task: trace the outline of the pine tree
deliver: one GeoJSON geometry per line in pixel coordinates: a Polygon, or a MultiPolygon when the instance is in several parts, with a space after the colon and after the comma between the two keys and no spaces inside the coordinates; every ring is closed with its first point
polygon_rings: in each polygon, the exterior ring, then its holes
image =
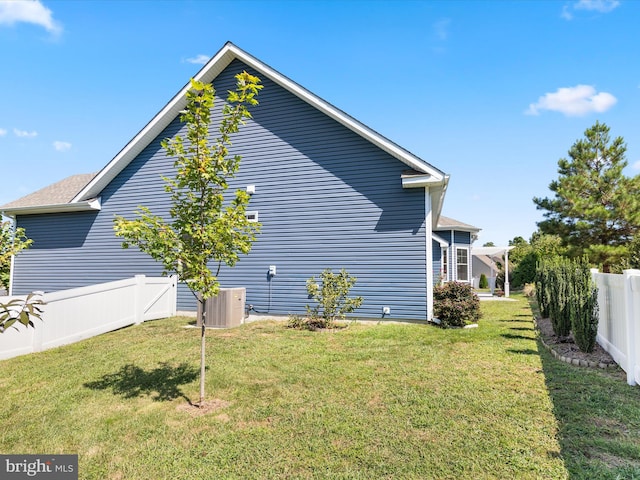
{"type": "Polygon", "coordinates": [[[626,146],[622,137],[617,137],[611,142],[608,125],[597,123],[585,131],[585,138],[575,142],[568,153],[569,159],[563,158],[558,161],[558,179],[551,182],[549,188],[554,194],[553,198],[533,198],[537,208],[546,211],[544,215],[546,219],[538,224],[542,233],[559,235],[569,250],[570,257],[579,258],[585,255],[592,264],[601,264],[605,272],[627,253],[628,243],[640,230],[640,176],[626,177],[622,170],[628,165],[625,158],[626,146]]]}

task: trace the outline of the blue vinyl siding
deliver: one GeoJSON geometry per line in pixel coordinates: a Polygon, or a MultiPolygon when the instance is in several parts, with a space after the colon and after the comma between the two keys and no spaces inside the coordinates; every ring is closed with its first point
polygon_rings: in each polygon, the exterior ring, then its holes
{"type": "MultiPolygon", "coordinates": [[[[337,270],[344,268],[359,279],[351,294],[364,296],[364,303],[354,316],[380,318],[383,305],[391,308],[390,318],[426,319],[426,271],[424,205],[424,189],[403,189],[400,176],[407,166],[267,79],[262,77],[264,87],[259,96],[260,105],[252,110],[253,118],[233,138],[233,153],[243,156],[240,172],[230,183],[230,191],[252,184],[256,187],[249,209],[258,212],[262,229],[251,251],[233,269],[223,268],[220,278],[222,287],[247,287],[247,302],[261,312],[276,314],[303,313],[308,302],[304,281],[328,267],[337,270]],[[276,265],[278,274],[269,281],[267,274],[269,265],[276,265]]],[[[18,217],[18,222],[34,240],[33,247],[16,258],[14,292],[21,293],[35,289],[50,291],[124,278],[136,274],[159,275],[163,268],[134,248],[123,251],[112,227],[115,214],[131,218],[138,205],[148,206],[155,214],[166,215],[170,204],[161,176],[173,176],[173,160],[166,157],[159,141],[185,131],[176,119],[157,139],[152,142],[102,191],[102,210],[98,213],[77,213],[18,217]]],[[[236,60],[213,82],[218,93],[233,89],[233,75],[248,67],[236,60]]],[[[195,300],[183,284],[179,290],[178,309],[195,310],[195,300]]],[[[213,119],[213,134],[220,116],[217,112],[213,119]]],[[[218,113],[222,102],[217,100],[218,113]]]]}
{"type": "Polygon", "coordinates": [[[456,245],[470,245],[471,243],[471,236],[470,232],[458,231],[454,231],[454,237],[456,245]]]}
{"type": "MultiPolygon", "coordinates": [[[[448,268],[446,281],[451,281],[457,278],[457,248],[467,248],[468,250],[469,262],[471,262],[471,255],[470,251],[471,239],[471,234],[470,232],[446,229],[432,232],[449,243],[449,247],[447,250],[447,260],[448,268]],[[455,244],[455,248],[450,247],[455,244]]],[[[439,278],[441,265],[439,263],[437,273],[435,263],[441,258],[439,254],[436,254],[436,247],[434,241],[434,282],[439,278]]],[[[442,250],[438,244],[437,251],[439,252],[442,250]]]]}
{"type": "Polygon", "coordinates": [[[438,285],[440,282],[442,263],[441,259],[442,253],[442,248],[437,241],[432,241],[433,261],[433,273],[434,285],[438,285]]]}

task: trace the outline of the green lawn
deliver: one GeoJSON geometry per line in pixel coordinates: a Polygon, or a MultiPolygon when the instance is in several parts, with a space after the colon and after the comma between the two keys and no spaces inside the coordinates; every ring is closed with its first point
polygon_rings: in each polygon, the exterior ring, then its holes
{"type": "Polygon", "coordinates": [[[0,362],[0,453],[78,453],[81,479],[263,479],[267,478],[434,479],[515,478],[519,479],[604,478],[640,478],[640,389],[628,387],[620,373],[582,369],[555,361],[536,341],[529,304],[522,297],[516,302],[482,302],[484,317],[477,329],[449,330],[418,324],[354,324],[335,332],[290,331],[281,323],[254,323],[231,330],[208,331],[208,400],[220,399],[220,408],[206,415],[196,415],[181,406],[198,399],[199,330],[183,328],[190,320],[183,317],[151,322],[50,351],[0,362]]]}

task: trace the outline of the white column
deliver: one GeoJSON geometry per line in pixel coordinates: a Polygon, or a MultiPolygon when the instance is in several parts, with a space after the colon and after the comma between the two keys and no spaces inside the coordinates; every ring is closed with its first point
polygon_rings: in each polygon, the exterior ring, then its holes
{"type": "Polygon", "coordinates": [[[505,298],[509,298],[509,266],[508,257],[509,249],[505,249],[505,273],[504,290],[505,298]]]}

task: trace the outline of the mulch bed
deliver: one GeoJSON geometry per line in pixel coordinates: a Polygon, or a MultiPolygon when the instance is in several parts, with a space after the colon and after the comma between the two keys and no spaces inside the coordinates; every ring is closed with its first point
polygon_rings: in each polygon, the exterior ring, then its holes
{"type": "Polygon", "coordinates": [[[536,318],[535,321],[542,342],[552,353],[555,357],[564,362],[579,366],[595,368],[615,368],[617,365],[611,356],[597,342],[592,353],[581,352],[575,343],[572,335],[565,339],[560,339],[555,336],[550,319],[546,318],[536,318]]]}

